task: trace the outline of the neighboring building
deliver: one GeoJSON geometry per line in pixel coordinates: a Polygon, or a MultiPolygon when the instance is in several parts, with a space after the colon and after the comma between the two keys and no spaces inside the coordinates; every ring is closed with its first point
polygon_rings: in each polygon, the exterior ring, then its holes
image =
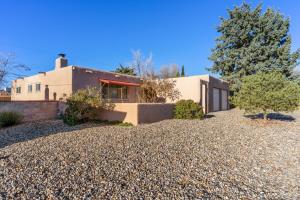
{"type": "Polygon", "coordinates": [[[106,98],[110,98],[114,102],[138,102],[137,96],[138,88],[141,82],[140,78],[132,76],[96,70],[70,65],[69,66],[64,54],[59,54],[59,56],[55,62],[55,68],[53,71],[45,72],[40,72],[39,74],[12,81],[12,101],[48,100],[62,100],[68,98],[75,90],[86,88],[89,86],[102,88],[103,93],[106,98]]]}
{"type": "Polygon", "coordinates": [[[0,102],[3,101],[11,101],[11,97],[10,90],[9,89],[11,88],[7,88],[4,90],[0,90],[0,102]]]}
{"type": "MultiPolygon", "coordinates": [[[[208,75],[199,75],[195,76],[191,76],[185,77],[173,78],[170,80],[174,80],[176,84],[176,88],[180,91],[181,95],[180,99],[190,99],[201,104],[205,113],[229,109],[228,97],[229,95],[229,87],[228,83],[222,80],[212,77],[208,75]]],[[[173,103],[172,101],[168,100],[167,102],[173,103]]]]}

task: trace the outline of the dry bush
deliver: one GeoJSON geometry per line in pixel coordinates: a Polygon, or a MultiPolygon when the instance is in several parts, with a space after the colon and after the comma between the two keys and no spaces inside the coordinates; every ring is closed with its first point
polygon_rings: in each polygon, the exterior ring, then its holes
{"type": "Polygon", "coordinates": [[[141,102],[154,103],[161,103],[166,102],[166,99],[169,99],[173,101],[177,100],[180,96],[180,94],[179,90],[175,88],[175,81],[164,79],[150,80],[152,79],[146,79],[141,86],[139,94],[139,98],[141,102]]]}

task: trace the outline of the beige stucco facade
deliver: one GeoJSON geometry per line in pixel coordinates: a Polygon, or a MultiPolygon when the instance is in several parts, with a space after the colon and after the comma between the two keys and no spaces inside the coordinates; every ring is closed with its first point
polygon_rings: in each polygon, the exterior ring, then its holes
{"type": "Polygon", "coordinates": [[[39,100],[46,100],[46,92],[48,86],[49,92],[49,100],[54,100],[54,95],[56,92],[56,100],[61,98],[68,97],[72,92],[72,66],[68,66],[63,68],[47,72],[42,73],[32,76],[21,79],[17,79],[12,82],[12,101],[39,100]],[[40,83],[40,90],[36,90],[36,85],[40,83]],[[21,92],[17,94],[17,88],[21,86],[21,92]],[[27,87],[32,85],[32,91],[30,92],[27,87]]]}
{"type": "MultiPolygon", "coordinates": [[[[56,61],[56,65],[53,71],[46,72],[42,72],[36,75],[31,76],[20,79],[17,79],[12,82],[12,101],[21,101],[44,100],[62,100],[67,98],[74,92],[79,89],[83,89],[89,87],[99,87],[100,90],[102,85],[100,80],[110,80],[114,81],[134,83],[138,84],[142,81],[137,77],[131,76],[91,69],[83,67],[73,66],[63,66],[67,64],[66,59],[62,58],[58,58],[56,61]]],[[[138,86],[126,86],[126,98],[119,99],[117,98],[111,100],[114,102],[137,102],[137,98],[138,86]]]]}
{"type": "MultiPolygon", "coordinates": [[[[209,75],[197,75],[194,76],[174,78],[170,79],[175,82],[175,86],[179,91],[181,95],[179,100],[183,99],[187,100],[190,99],[202,105],[204,112],[208,113],[209,112],[223,110],[227,110],[229,107],[228,99],[229,93],[229,87],[228,83],[219,79],[213,77],[209,75]],[[214,90],[218,92],[220,96],[214,95],[214,90]],[[222,93],[224,98],[222,100],[222,93]],[[215,103],[218,102],[218,105],[215,103]],[[226,96],[223,95],[226,94],[226,96]]],[[[168,99],[167,102],[174,103],[175,101],[168,99]]]]}
{"type": "MultiPolygon", "coordinates": [[[[115,103],[135,103],[139,102],[138,95],[139,86],[142,82],[141,78],[134,76],[120,74],[71,65],[69,65],[67,60],[62,53],[55,61],[55,67],[53,71],[46,72],[42,72],[36,75],[15,80],[12,83],[12,101],[39,101],[64,100],[77,90],[89,87],[97,87],[102,91],[105,98],[109,98],[115,103]]],[[[182,77],[170,79],[175,81],[176,87],[181,94],[180,99],[190,99],[202,105],[204,112],[210,112],[214,111],[225,110],[229,108],[228,98],[229,90],[227,82],[221,80],[207,75],[199,75],[195,76],[182,77]]],[[[176,103],[168,99],[167,99],[167,103],[176,103]]]]}

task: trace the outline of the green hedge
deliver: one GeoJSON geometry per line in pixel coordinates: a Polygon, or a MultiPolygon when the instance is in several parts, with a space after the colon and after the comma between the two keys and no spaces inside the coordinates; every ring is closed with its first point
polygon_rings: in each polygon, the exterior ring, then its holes
{"type": "Polygon", "coordinates": [[[0,127],[5,127],[12,126],[18,124],[22,121],[23,117],[20,113],[11,111],[12,112],[1,112],[0,115],[0,127]]]}
{"type": "Polygon", "coordinates": [[[203,109],[202,108],[198,103],[196,103],[192,100],[181,100],[176,103],[176,104],[174,112],[174,117],[177,119],[203,119],[204,117],[203,109]]]}

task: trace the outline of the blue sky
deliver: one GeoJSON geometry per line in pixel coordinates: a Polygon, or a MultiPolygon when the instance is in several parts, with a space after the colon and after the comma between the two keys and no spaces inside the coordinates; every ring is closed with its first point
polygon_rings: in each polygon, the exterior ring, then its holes
{"type": "MultiPolygon", "coordinates": [[[[231,8],[235,5],[239,5],[244,1],[222,0],[206,1],[194,0],[179,1],[173,0],[104,0],[100,1],[56,0],[35,1],[31,0],[1,0],[0,25],[1,29],[0,36],[0,52],[14,52],[17,56],[17,61],[25,64],[33,69],[27,75],[35,74],[40,71],[48,71],[54,69],[54,61],[58,53],[62,52],[66,53],[69,60],[69,64],[96,68],[106,70],[113,70],[120,63],[127,63],[132,59],[131,50],[139,49],[146,55],[152,52],[155,66],[158,70],[161,65],[176,63],[180,65],[184,64],[188,75],[209,73],[205,69],[211,65],[208,58],[215,43],[214,41],[217,36],[216,28],[219,23],[219,17],[227,15],[226,9],[231,8]]],[[[259,3],[263,2],[264,8],[271,7],[279,10],[291,19],[290,31],[293,41],[293,50],[300,47],[300,1],[294,0],[266,0],[264,1],[246,1],[255,6],[259,3]]]]}

